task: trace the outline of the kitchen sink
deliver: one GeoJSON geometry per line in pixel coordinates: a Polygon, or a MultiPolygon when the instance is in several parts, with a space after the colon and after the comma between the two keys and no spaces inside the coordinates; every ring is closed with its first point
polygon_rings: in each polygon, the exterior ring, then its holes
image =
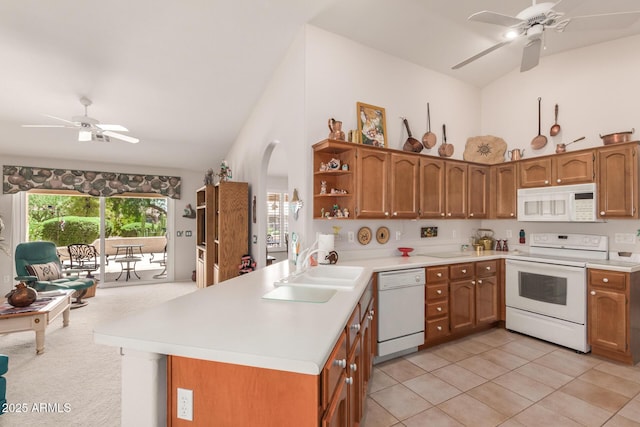
{"type": "Polygon", "coordinates": [[[294,286],[318,287],[336,289],[352,289],[364,271],[364,268],[353,266],[339,266],[332,265],[328,266],[320,266],[312,267],[299,274],[293,274],[274,283],[277,286],[285,285],[294,286]]]}

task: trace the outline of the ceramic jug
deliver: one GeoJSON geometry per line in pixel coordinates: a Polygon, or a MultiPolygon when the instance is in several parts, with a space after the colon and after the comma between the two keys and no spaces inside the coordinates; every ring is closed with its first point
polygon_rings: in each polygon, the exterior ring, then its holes
{"type": "Polygon", "coordinates": [[[521,159],[524,155],[524,149],[520,150],[518,149],[514,149],[509,151],[509,159],[513,161],[521,159]]]}
{"type": "Polygon", "coordinates": [[[328,126],[331,132],[329,134],[328,138],[334,140],[345,141],[345,134],[342,130],[342,121],[337,121],[333,118],[328,119],[328,126]]]}

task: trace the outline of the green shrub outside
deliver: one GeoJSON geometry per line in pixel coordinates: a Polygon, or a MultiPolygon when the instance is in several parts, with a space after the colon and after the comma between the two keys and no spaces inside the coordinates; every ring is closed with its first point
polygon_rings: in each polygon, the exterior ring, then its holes
{"type": "Polygon", "coordinates": [[[140,221],[136,223],[132,223],[126,224],[121,227],[120,233],[122,237],[140,237],[157,236],[161,236],[165,234],[165,229],[161,225],[149,223],[144,223],[144,233],[142,230],[140,221]]]}
{"type": "MultiPolygon", "coordinates": [[[[73,243],[91,243],[100,237],[100,217],[88,217],[64,216],[64,226],[61,226],[59,219],[51,219],[43,221],[40,225],[40,236],[36,236],[38,240],[52,241],[58,246],[66,246],[73,243]]],[[[105,237],[111,236],[112,226],[110,221],[105,221],[105,237]]]]}

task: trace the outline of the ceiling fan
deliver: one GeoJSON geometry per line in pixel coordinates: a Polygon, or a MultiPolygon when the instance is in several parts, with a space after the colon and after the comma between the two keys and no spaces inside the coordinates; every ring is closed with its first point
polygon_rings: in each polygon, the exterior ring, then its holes
{"type": "Polygon", "coordinates": [[[78,137],[78,141],[100,141],[109,142],[111,137],[117,139],[131,143],[138,143],[140,139],[122,134],[117,132],[128,132],[128,129],[121,125],[109,124],[101,124],[98,120],[87,115],[88,106],[92,104],[91,100],[83,96],[80,98],[80,102],[85,108],[85,114],[82,116],[75,116],[68,120],[50,115],[45,114],[45,116],[67,123],[63,125],[22,125],[22,127],[55,128],[70,128],[79,130],[78,137]]]}
{"type": "Polygon", "coordinates": [[[520,72],[528,71],[538,65],[545,31],[551,29],[561,32],[568,30],[575,30],[621,28],[631,25],[640,17],[640,11],[634,11],[570,17],[565,15],[564,11],[578,4],[579,0],[560,0],[554,3],[550,2],[537,3],[536,0],[532,0],[532,6],[523,10],[514,17],[491,11],[481,11],[471,15],[467,20],[503,26],[508,29],[504,36],[504,40],[453,66],[452,69],[458,69],[518,39],[526,39],[528,43],[524,46],[520,72]]]}

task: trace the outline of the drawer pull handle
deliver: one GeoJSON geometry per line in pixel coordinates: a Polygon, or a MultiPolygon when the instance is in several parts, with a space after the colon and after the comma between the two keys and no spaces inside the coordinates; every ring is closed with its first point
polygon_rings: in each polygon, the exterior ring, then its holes
{"type": "Polygon", "coordinates": [[[437,326],[437,328],[435,328],[439,331],[442,331],[442,326],[437,326]]]}
{"type": "Polygon", "coordinates": [[[482,284],[483,282],[480,278],[477,282],[478,284],[482,284]]]}
{"type": "Polygon", "coordinates": [[[596,291],[593,291],[593,290],[589,293],[594,296],[595,294],[596,296],[596,291]]]}
{"type": "Polygon", "coordinates": [[[442,278],[442,273],[437,273],[436,276],[440,278],[441,276],[442,278]]]}
{"type": "Polygon", "coordinates": [[[442,307],[437,307],[437,311],[440,312],[442,311],[442,307]]]}
{"type": "Polygon", "coordinates": [[[346,360],[347,359],[337,359],[335,360],[334,361],[334,365],[339,367],[342,368],[346,368],[347,363],[346,360]]]}
{"type": "Polygon", "coordinates": [[[605,278],[602,279],[602,282],[607,283],[609,282],[609,279],[605,277],[605,278]]]}
{"type": "Polygon", "coordinates": [[[442,289],[441,291],[440,289],[435,292],[439,295],[443,294],[442,293],[442,289]]]}
{"type": "Polygon", "coordinates": [[[353,363],[349,365],[351,370],[351,371],[356,372],[357,370],[357,364],[355,363],[353,363]]]}
{"type": "Polygon", "coordinates": [[[465,273],[466,275],[467,271],[466,269],[462,269],[461,271],[464,275],[465,273]]]}
{"type": "Polygon", "coordinates": [[[489,267],[488,265],[486,268],[487,271],[490,271],[491,269],[490,265],[489,267]]]}
{"type": "Polygon", "coordinates": [[[356,330],[354,331],[359,331],[361,327],[359,323],[351,325],[351,329],[356,330]]]}
{"type": "Polygon", "coordinates": [[[348,377],[345,379],[345,383],[348,385],[352,385],[353,383],[353,379],[352,377],[348,377]]]}

